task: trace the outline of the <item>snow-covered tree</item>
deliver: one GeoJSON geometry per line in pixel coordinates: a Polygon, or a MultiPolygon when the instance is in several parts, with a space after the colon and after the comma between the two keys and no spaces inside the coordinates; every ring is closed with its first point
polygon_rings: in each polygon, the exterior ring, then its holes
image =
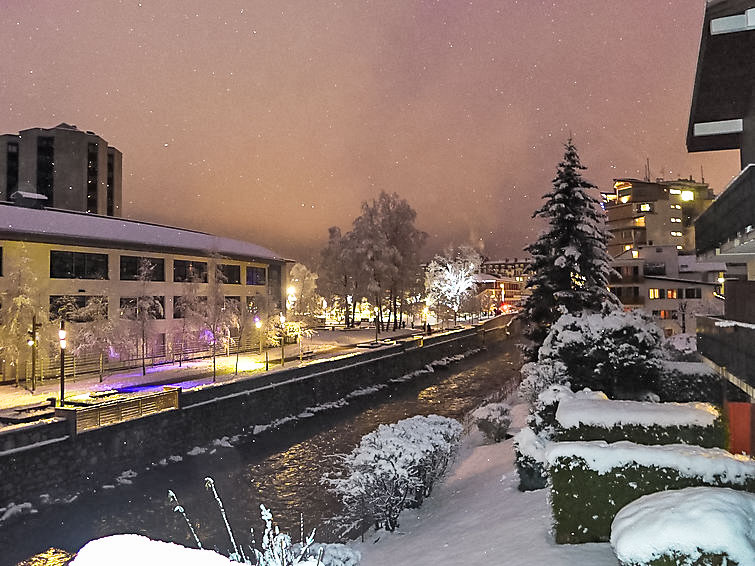
{"type": "Polygon", "coordinates": [[[202,314],[203,325],[209,336],[213,362],[213,383],[217,377],[216,363],[218,344],[223,342],[229,334],[234,318],[234,309],[229,309],[224,292],[224,284],[227,279],[217,258],[212,258],[210,264],[210,277],[208,281],[207,295],[202,314]]]}
{"type": "Polygon", "coordinates": [[[151,294],[151,283],[155,266],[148,258],[142,257],[139,261],[136,281],[138,282],[138,295],[122,305],[121,317],[132,322],[136,332],[137,350],[141,359],[142,374],[146,375],[147,341],[151,325],[153,321],[164,317],[164,305],[160,298],[151,294]]]}
{"type": "Polygon", "coordinates": [[[459,309],[464,299],[472,294],[475,288],[475,275],[479,270],[482,260],[480,254],[470,246],[462,245],[455,249],[448,250],[442,255],[437,255],[426,267],[425,282],[428,304],[445,306],[454,312],[454,326],[456,325],[459,309]]]}
{"type": "Polygon", "coordinates": [[[122,334],[119,330],[120,319],[114,320],[108,316],[108,302],[105,296],[89,297],[84,307],[71,309],[66,318],[78,323],[71,328],[71,353],[76,356],[91,354],[98,356],[99,360],[99,379],[103,380],[104,363],[112,351],[120,349],[120,338],[122,334]]]}
{"type": "Polygon", "coordinates": [[[39,325],[36,334],[38,351],[44,351],[48,341],[51,326],[49,322],[48,307],[43,302],[39,281],[32,268],[29,256],[23,245],[16,264],[7,266],[6,284],[0,298],[0,345],[4,364],[10,364],[14,369],[17,385],[19,377],[19,362],[28,355],[30,348],[27,344],[34,317],[39,325]]]}
{"type": "Polygon", "coordinates": [[[182,295],[175,298],[174,311],[174,329],[178,336],[178,354],[179,366],[181,366],[184,358],[187,343],[191,342],[197,331],[201,328],[204,310],[204,299],[199,294],[199,286],[202,280],[200,276],[192,270],[187,281],[181,285],[182,295]]]}
{"type": "Polygon", "coordinates": [[[331,304],[338,304],[344,311],[346,327],[353,326],[354,315],[360,283],[355,255],[355,247],[353,243],[353,234],[342,235],[340,228],[334,226],[329,229],[329,237],[327,246],[321,251],[321,260],[318,272],[317,287],[317,292],[331,304]]]}
{"type": "Polygon", "coordinates": [[[288,315],[297,317],[312,317],[318,310],[320,306],[320,298],[317,293],[317,284],[318,274],[312,271],[305,265],[301,263],[296,263],[291,268],[289,275],[289,287],[293,291],[294,301],[292,305],[287,305],[288,315]]]}
{"type": "Polygon", "coordinates": [[[608,278],[612,271],[606,248],[608,234],[605,228],[604,215],[599,202],[590,192],[596,187],[582,178],[581,171],[587,169],[581,163],[571,137],[565,145],[564,157],[558,166],[552,189],[542,197],[546,202],[532,216],[542,218],[548,223],[544,233],[533,243],[524,249],[532,255],[533,261],[529,269],[532,276],[527,285],[533,291],[523,305],[523,313],[530,323],[527,334],[534,344],[530,357],[534,359],[552,324],[565,312],[576,313],[584,310],[597,312],[605,305],[618,305],[617,299],[608,291],[608,278]]]}

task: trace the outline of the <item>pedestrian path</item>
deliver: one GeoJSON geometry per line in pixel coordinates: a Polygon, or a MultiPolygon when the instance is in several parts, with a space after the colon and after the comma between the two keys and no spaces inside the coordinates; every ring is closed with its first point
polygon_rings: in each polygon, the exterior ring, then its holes
{"type": "MultiPolygon", "coordinates": [[[[105,374],[101,382],[98,374],[88,374],[65,377],[65,398],[69,399],[99,392],[127,389],[129,393],[169,384],[189,388],[205,386],[213,383],[213,362],[211,357],[194,360],[146,367],[146,375],[142,375],[141,367],[105,374]]],[[[240,354],[238,361],[238,374],[236,374],[236,354],[216,356],[216,383],[222,383],[280,369],[281,348],[268,348],[267,353],[267,371],[265,353],[253,352],[240,354]]],[[[310,352],[309,359],[343,354],[357,351],[357,344],[374,340],[375,334],[373,329],[350,329],[346,330],[322,330],[312,337],[305,340],[302,350],[310,352]]],[[[33,393],[28,387],[11,384],[0,386],[0,410],[44,404],[51,398],[60,399],[60,379],[51,378],[38,383],[33,393]]],[[[299,364],[299,346],[288,344],[285,348],[286,361],[283,367],[291,367],[299,364]]],[[[394,331],[380,332],[380,339],[392,339],[410,336],[417,332],[411,328],[394,331]]]]}

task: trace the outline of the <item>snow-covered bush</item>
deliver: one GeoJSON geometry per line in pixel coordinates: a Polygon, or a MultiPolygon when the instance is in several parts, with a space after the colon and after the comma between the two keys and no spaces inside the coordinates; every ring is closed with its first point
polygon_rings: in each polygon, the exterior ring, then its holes
{"type": "MultiPolygon", "coordinates": [[[[311,559],[320,559],[319,566],[357,566],[361,560],[361,553],[345,544],[335,543],[313,543],[305,550],[304,557],[311,559]]],[[[301,551],[301,543],[296,543],[292,548],[294,555],[299,555],[301,551]]]]}
{"type": "Polygon", "coordinates": [[[696,334],[679,333],[663,339],[662,346],[666,359],[672,361],[695,362],[699,360],[696,343],[696,334]]]}
{"type": "Polygon", "coordinates": [[[603,391],[611,398],[633,396],[644,390],[654,390],[661,370],[662,350],[662,337],[660,329],[644,315],[635,311],[614,311],[599,313],[565,314],[553,326],[539,352],[538,363],[554,363],[559,362],[565,366],[567,376],[573,390],[587,388],[603,391]]]}
{"type": "Polygon", "coordinates": [[[403,420],[391,425],[380,425],[377,430],[364,436],[359,445],[349,454],[343,457],[344,470],[326,475],[323,479],[341,499],[347,511],[354,516],[373,521],[376,527],[392,531],[398,526],[398,516],[405,507],[420,505],[425,497],[429,495],[436,480],[442,476],[456,449],[463,428],[457,421],[435,415],[426,417],[418,416],[403,420]]]}
{"type": "Polygon", "coordinates": [[[565,384],[568,380],[567,369],[565,365],[559,361],[549,360],[543,363],[537,362],[530,362],[526,363],[521,367],[520,371],[522,379],[520,386],[520,392],[523,398],[528,401],[533,406],[541,392],[553,385],[560,385],[565,384]]]}
{"type": "Polygon", "coordinates": [[[661,401],[683,402],[702,401],[722,404],[723,391],[719,376],[709,367],[700,362],[670,361],[666,360],[661,363],[663,369],[659,377],[657,391],[661,401]]]}
{"type": "Polygon", "coordinates": [[[704,448],[682,444],[645,446],[625,441],[609,443],[602,441],[584,442],[552,442],[545,448],[548,466],[551,502],[556,542],[572,544],[609,541],[612,521],[620,509],[644,495],[666,490],[698,486],[726,487],[749,492],[755,491],[755,462],[745,455],[734,455],[719,448],[704,448]]]}
{"type": "Polygon", "coordinates": [[[535,433],[532,428],[524,427],[514,437],[515,462],[519,479],[518,487],[520,491],[530,491],[544,488],[547,484],[547,462],[545,458],[545,448],[549,440],[547,435],[535,433]]]}
{"type": "Polygon", "coordinates": [[[755,564],[755,495],[726,488],[691,487],[685,489],[664,491],[644,496],[622,508],[614,518],[611,529],[611,544],[622,566],[649,566],[659,564],[755,564]]]}
{"type": "Polygon", "coordinates": [[[472,414],[472,418],[479,430],[492,442],[499,442],[506,438],[507,433],[512,420],[510,413],[511,409],[508,404],[500,402],[501,403],[489,403],[478,408],[472,414]]]}

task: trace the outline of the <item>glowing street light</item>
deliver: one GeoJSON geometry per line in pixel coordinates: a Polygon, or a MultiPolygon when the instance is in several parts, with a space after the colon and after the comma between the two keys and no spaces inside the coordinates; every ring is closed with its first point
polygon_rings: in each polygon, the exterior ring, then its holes
{"type": "Polygon", "coordinates": [[[280,313],[281,333],[281,366],[284,366],[285,362],[285,343],[286,335],[285,324],[286,318],[282,312],[280,313]]]}
{"type": "Polygon", "coordinates": [[[60,328],[58,333],[60,346],[60,403],[62,407],[64,405],[65,383],[65,352],[67,345],[67,333],[65,329],[65,320],[61,317],[60,324],[60,328]]]}
{"type": "Polygon", "coordinates": [[[255,317],[255,326],[258,332],[259,336],[259,351],[260,355],[262,354],[263,346],[263,339],[261,329],[262,323],[259,317],[255,317]]]}

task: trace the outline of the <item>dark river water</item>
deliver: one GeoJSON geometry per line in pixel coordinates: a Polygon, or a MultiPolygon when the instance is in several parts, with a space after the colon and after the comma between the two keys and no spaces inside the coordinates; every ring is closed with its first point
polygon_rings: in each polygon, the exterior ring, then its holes
{"type": "MultiPolygon", "coordinates": [[[[302,514],[306,531],[318,527],[317,540],[336,540],[341,533],[340,506],[320,482],[321,476],[338,465],[334,455],[351,451],[363,435],[380,425],[416,415],[438,414],[461,420],[488,397],[510,387],[520,363],[514,339],[447,367],[350,402],[349,406],[297,421],[273,432],[242,439],[231,448],[221,447],[197,456],[182,455],[183,461],[149,469],[136,468],[132,483],[81,496],[72,504],[44,506],[35,514],[26,515],[0,527],[0,565],[14,565],[52,547],[74,553],[89,540],[117,533],[139,533],[153,538],[194,546],[183,518],[173,512],[167,498],[167,490],[174,490],[205,546],[227,554],[230,544],[218,509],[210,492],[205,489],[204,477],[211,476],[222,499],[237,540],[246,545],[250,542],[250,526],[261,539],[260,502],[271,509],[277,523],[298,541],[302,514]]],[[[39,558],[29,564],[59,564],[53,558],[39,558]]]]}

